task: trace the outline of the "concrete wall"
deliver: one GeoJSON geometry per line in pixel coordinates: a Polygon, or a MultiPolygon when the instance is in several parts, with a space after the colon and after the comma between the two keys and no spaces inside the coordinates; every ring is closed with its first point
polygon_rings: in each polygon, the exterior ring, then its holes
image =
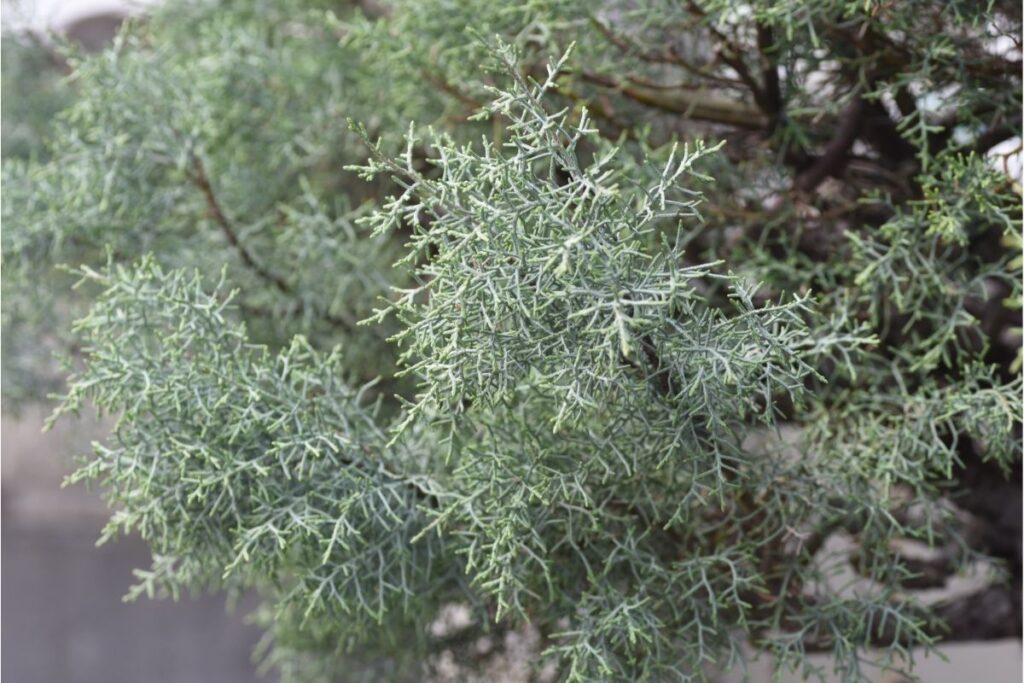
{"type": "Polygon", "coordinates": [[[0,566],[0,620],[2,627],[0,678],[6,683],[246,683],[258,680],[272,682],[274,677],[257,678],[250,654],[261,632],[242,623],[245,613],[254,607],[250,599],[229,615],[222,596],[184,597],[180,602],[146,600],[124,603],[122,597],[134,581],[131,570],[149,566],[149,551],[139,539],[128,538],[96,548],[95,542],[108,513],[98,496],[79,487],[60,489],[63,474],[72,467],[67,455],[99,432],[87,423],[64,423],[52,433],[40,435],[41,415],[34,412],[17,421],[5,417],[0,425],[0,520],[3,560],[0,566]]]}

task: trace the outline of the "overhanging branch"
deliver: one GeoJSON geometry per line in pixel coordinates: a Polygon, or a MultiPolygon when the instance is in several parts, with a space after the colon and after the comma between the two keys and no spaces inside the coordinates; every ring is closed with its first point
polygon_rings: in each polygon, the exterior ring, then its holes
{"type": "Polygon", "coordinates": [[[256,260],[254,256],[240,240],[233,224],[224,211],[214,191],[202,161],[198,156],[194,156],[189,178],[202,194],[206,202],[209,215],[218,226],[228,242],[235,250],[244,264],[250,269],[281,292],[290,295],[292,291],[290,285],[280,276],[272,272],[256,260]]]}
{"type": "MultiPolygon", "coordinates": [[[[199,190],[205,199],[208,213],[245,266],[281,293],[295,299],[298,311],[303,312],[309,309],[306,303],[297,297],[293,287],[281,276],[260,263],[240,239],[237,231],[220,204],[201,158],[194,154],[192,166],[187,173],[188,178],[199,190]]],[[[355,328],[357,321],[348,316],[317,312],[316,316],[335,326],[351,330],[355,328]]]]}
{"type": "Polygon", "coordinates": [[[860,132],[867,109],[866,103],[859,92],[854,95],[853,100],[841,114],[838,128],[834,137],[827,145],[822,155],[807,169],[799,174],[794,182],[794,189],[803,192],[811,192],[828,177],[837,173],[844,167],[848,159],[849,151],[860,132]]]}
{"type": "Polygon", "coordinates": [[[746,103],[705,92],[691,92],[678,90],[668,91],[635,84],[622,83],[602,75],[584,71],[580,76],[587,82],[613,90],[634,101],[663,111],[682,115],[686,118],[700,120],[754,130],[764,128],[768,120],[759,109],[746,103]]]}

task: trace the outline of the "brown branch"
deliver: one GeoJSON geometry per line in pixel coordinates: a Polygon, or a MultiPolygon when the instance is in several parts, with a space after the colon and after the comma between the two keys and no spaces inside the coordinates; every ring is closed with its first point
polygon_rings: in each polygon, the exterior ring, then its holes
{"type": "MultiPolygon", "coordinates": [[[[767,113],[771,109],[767,106],[764,90],[750,72],[742,58],[734,49],[729,42],[723,42],[721,48],[718,52],[722,60],[736,71],[740,79],[748,88],[761,109],[767,113]]],[[[724,36],[715,29],[711,30],[720,40],[725,41],[724,36]]]]}
{"type": "Polygon", "coordinates": [[[704,92],[695,93],[682,91],[670,92],[648,87],[618,82],[610,78],[594,73],[585,71],[580,73],[583,80],[613,90],[634,101],[659,110],[682,115],[687,118],[706,121],[748,129],[761,129],[766,125],[767,119],[758,109],[736,100],[725,98],[704,92]]]}
{"type": "Polygon", "coordinates": [[[763,95],[765,113],[772,118],[773,126],[781,113],[783,108],[779,71],[774,57],[769,55],[774,46],[775,40],[772,28],[761,23],[757,24],[757,41],[762,63],[763,95]]]}
{"type": "Polygon", "coordinates": [[[424,68],[421,72],[427,81],[453,97],[474,111],[482,108],[483,104],[460,90],[442,77],[431,73],[424,68]]]}
{"type": "Polygon", "coordinates": [[[202,161],[198,156],[194,156],[192,169],[188,176],[203,195],[207,205],[208,214],[218,226],[228,242],[236,251],[242,261],[246,266],[283,293],[292,294],[291,286],[280,276],[273,273],[257,262],[252,253],[242,244],[232,223],[225,213],[216,196],[202,161]]]}
{"type": "Polygon", "coordinates": [[[644,61],[652,63],[679,65],[679,58],[670,51],[654,52],[642,50],[617,35],[606,25],[592,16],[591,23],[605,38],[622,52],[636,57],[644,61]]]}
{"type": "MultiPolygon", "coordinates": [[[[708,22],[707,27],[709,32],[714,36],[718,43],[717,53],[723,62],[733,69],[752,94],[755,101],[760,109],[773,121],[778,109],[772,102],[764,87],[754,77],[741,56],[744,51],[720,30],[708,22]]],[[[688,1],[691,14],[706,20],[708,14],[693,0],[688,1]]],[[[759,30],[758,40],[760,48],[761,36],[759,30]]]]}
{"type": "Polygon", "coordinates": [[[743,81],[716,74],[707,67],[694,64],[683,58],[676,50],[671,47],[661,52],[654,52],[643,50],[614,33],[610,28],[595,18],[591,18],[592,23],[599,32],[613,45],[625,54],[634,56],[647,63],[662,64],[676,66],[702,79],[714,81],[730,87],[744,86],[743,81]]]}
{"type": "MultiPolygon", "coordinates": [[[[278,311],[273,308],[253,305],[242,302],[237,304],[238,309],[249,316],[272,319],[281,317],[282,313],[287,316],[291,311],[286,310],[278,311]]],[[[358,326],[358,320],[349,315],[342,314],[332,315],[325,314],[318,317],[337,327],[341,327],[350,330],[355,330],[358,326]]],[[[296,299],[294,312],[301,314],[306,310],[305,304],[296,299]]],[[[375,334],[382,340],[386,340],[388,335],[382,331],[374,328],[375,334]]],[[[371,376],[366,378],[368,382],[375,377],[371,376]]]]}
{"type": "MultiPolygon", "coordinates": [[[[215,193],[200,156],[193,155],[192,167],[187,173],[188,178],[199,190],[205,199],[208,213],[217,225],[227,241],[238,254],[244,265],[283,294],[295,298],[297,310],[301,313],[309,310],[306,303],[296,297],[293,287],[282,277],[259,263],[246,246],[242,243],[234,226],[222,207],[215,193]]],[[[335,326],[351,329],[355,327],[356,322],[348,316],[335,315],[324,312],[316,315],[335,326]]]]}
{"type": "Polygon", "coordinates": [[[587,98],[575,91],[569,83],[560,88],[559,93],[572,101],[586,105],[590,113],[600,122],[604,123],[606,128],[599,128],[600,134],[608,139],[615,140],[624,134],[630,139],[635,139],[636,134],[632,127],[617,117],[608,100],[607,94],[596,98],[587,98]]]}
{"type": "Polygon", "coordinates": [[[866,102],[857,91],[854,98],[841,115],[838,128],[835,135],[826,147],[822,155],[808,168],[800,173],[794,181],[794,187],[797,191],[808,193],[812,191],[829,176],[837,174],[846,165],[849,151],[861,130],[867,110],[866,102]]]}
{"type": "Polygon", "coordinates": [[[873,100],[866,104],[860,135],[863,141],[875,148],[878,152],[880,159],[891,168],[899,169],[907,162],[914,161],[918,151],[914,145],[907,141],[882,103],[878,100],[873,100]]]}

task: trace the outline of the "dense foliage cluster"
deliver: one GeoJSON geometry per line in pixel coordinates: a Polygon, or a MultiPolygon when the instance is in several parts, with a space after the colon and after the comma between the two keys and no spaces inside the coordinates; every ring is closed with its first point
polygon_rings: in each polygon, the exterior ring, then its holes
{"type": "Polygon", "coordinates": [[[165,595],[195,589],[257,590],[268,638],[263,657],[289,680],[420,680],[454,656],[464,674],[498,656],[510,633],[529,639],[534,673],[546,681],[707,680],[768,653],[778,668],[815,676],[823,660],[846,681],[863,681],[876,667],[911,668],[911,648],[947,641],[1021,636],[1021,185],[992,148],[1021,137],[1021,10],[1015,3],[860,0],[540,0],[524,3],[429,0],[354,3],[247,0],[174,2],[126,25],[112,47],[95,55],[64,54],[65,75],[33,90],[27,75],[48,48],[7,38],[4,49],[3,386],[5,409],[56,392],[59,416],[95,406],[116,421],[71,480],[99,482],[113,512],[105,537],[138,532],[154,552],[131,594],[165,595]],[[958,574],[976,577],[968,593],[933,595],[958,574]]]}

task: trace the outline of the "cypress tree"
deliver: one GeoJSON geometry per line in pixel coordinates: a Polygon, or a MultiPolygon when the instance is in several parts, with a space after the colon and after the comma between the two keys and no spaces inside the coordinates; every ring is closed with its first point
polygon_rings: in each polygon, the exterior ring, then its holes
{"type": "Polygon", "coordinates": [[[259,656],[288,680],[419,680],[453,657],[464,672],[489,666],[513,631],[526,640],[528,665],[546,681],[704,681],[766,653],[779,669],[820,676],[811,653],[825,653],[842,681],[865,681],[877,667],[912,671],[912,648],[1021,635],[1021,186],[1002,150],[1021,142],[1021,9],[1013,2],[834,0],[540,0],[524,3],[464,0],[170,2],[124,27],[113,46],[93,56],[66,52],[66,76],[28,87],[39,47],[4,41],[3,384],[5,410],[54,392],[57,418],[93,406],[114,419],[110,438],[94,445],[70,481],[96,482],[112,508],[103,539],[139,533],[153,553],[129,595],[174,596],[185,590],[257,591],[267,638],[259,656]],[[982,577],[969,594],[930,598],[960,572],[982,577]]]}

